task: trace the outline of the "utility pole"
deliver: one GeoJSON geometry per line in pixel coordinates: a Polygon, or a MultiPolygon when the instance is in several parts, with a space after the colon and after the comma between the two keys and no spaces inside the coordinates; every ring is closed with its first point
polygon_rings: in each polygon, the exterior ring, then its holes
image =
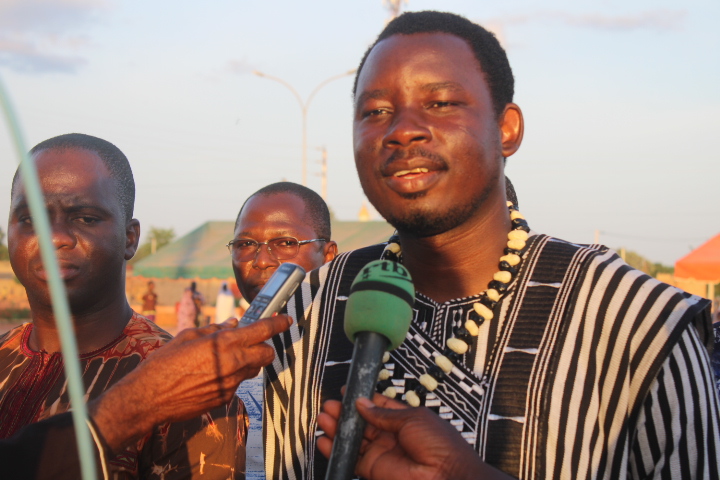
{"type": "Polygon", "coordinates": [[[402,3],[408,4],[408,0],[383,0],[383,4],[386,9],[390,12],[390,16],[386,23],[387,24],[399,15],[402,7],[402,3]]]}
{"type": "Polygon", "coordinates": [[[287,82],[281,79],[256,70],[252,72],[254,75],[276,81],[290,90],[294,95],[300,106],[302,114],[302,185],[307,187],[307,115],[308,109],[314,97],[320,89],[329,83],[335,80],[354,74],[357,69],[353,69],[348,71],[328,78],[319,84],[304,101],[296,89],[287,82]]]}
{"type": "Polygon", "coordinates": [[[322,159],[317,163],[321,163],[321,173],[319,174],[321,178],[321,198],[327,202],[327,150],[325,146],[323,146],[317,149],[322,152],[322,159]]]}

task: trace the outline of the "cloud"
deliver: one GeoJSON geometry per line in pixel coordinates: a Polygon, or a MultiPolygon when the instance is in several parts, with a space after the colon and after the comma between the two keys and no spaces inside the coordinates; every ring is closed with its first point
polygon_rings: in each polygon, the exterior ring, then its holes
{"type": "Polygon", "coordinates": [[[78,56],[51,54],[41,52],[32,44],[25,42],[16,42],[0,39],[0,64],[20,73],[28,73],[32,74],[57,72],[60,73],[74,73],[79,67],[83,66],[86,62],[82,57],[78,56]]]}
{"type": "Polygon", "coordinates": [[[490,20],[489,23],[504,25],[527,23],[537,21],[557,21],[572,26],[602,30],[627,31],[646,29],[661,31],[676,31],[682,28],[687,14],[687,10],[673,10],[657,9],[626,15],[580,14],[575,14],[558,11],[538,11],[530,14],[501,17],[490,20]]]}
{"type": "Polygon", "coordinates": [[[33,74],[54,73],[74,73],[88,62],[82,57],[82,51],[90,42],[87,36],[78,33],[94,23],[98,15],[109,6],[106,0],[0,0],[0,64],[17,72],[33,74]]]}

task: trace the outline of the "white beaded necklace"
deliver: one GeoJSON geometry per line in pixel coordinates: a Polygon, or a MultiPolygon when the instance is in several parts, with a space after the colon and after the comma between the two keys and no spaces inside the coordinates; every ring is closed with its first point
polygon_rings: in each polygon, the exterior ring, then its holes
{"type": "MultiPolygon", "coordinates": [[[[423,404],[427,394],[435,390],[446,375],[450,374],[456,362],[469,350],[472,337],[477,337],[483,323],[494,318],[494,310],[502,296],[506,293],[509,285],[517,275],[530,230],[527,222],[524,217],[514,206],[512,202],[507,202],[512,228],[508,235],[507,247],[499,261],[499,271],[495,273],[486,290],[481,294],[480,301],[473,304],[471,316],[463,326],[454,330],[454,336],[448,339],[443,353],[435,357],[435,364],[419,377],[414,388],[406,388],[404,399],[411,406],[416,407],[423,404]]],[[[383,259],[401,262],[402,249],[397,235],[392,235],[382,254],[383,259]]],[[[397,394],[392,382],[390,372],[384,367],[379,374],[378,391],[388,397],[395,398],[397,394]]],[[[389,352],[385,352],[382,363],[387,363],[390,357],[389,352]]]]}

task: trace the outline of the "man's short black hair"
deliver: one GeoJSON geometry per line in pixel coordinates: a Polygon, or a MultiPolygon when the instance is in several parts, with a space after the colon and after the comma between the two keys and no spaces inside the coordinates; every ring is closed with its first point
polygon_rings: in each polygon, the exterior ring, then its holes
{"type": "Polygon", "coordinates": [[[246,199],[241,208],[236,219],[235,228],[237,228],[241,213],[249,200],[257,196],[270,196],[275,194],[286,193],[294,195],[301,199],[305,206],[305,220],[310,223],[317,237],[329,241],[331,238],[331,226],[330,213],[326,202],[314,191],[304,186],[291,182],[278,182],[266,186],[258,190],[246,199]]]}
{"type": "MultiPolygon", "coordinates": [[[[48,139],[36,145],[30,150],[29,155],[32,156],[42,151],[52,149],[61,150],[79,148],[90,151],[98,155],[108,169],[118,188],[118,200],[126,218],[126,222],[133,218],[135,195],[135,183],[130,165],[126,157],[119,148],[107,141],[93,136],[76,133],[71,133],[58,136],[48,139]]],[[[15,173],[12,183],[11,196],[12,197],[19,174],[19,167],[15,173]]]]}
{"type": "Polygon", "coordinates": [[[405,12],[390,22],[364,54],[356,73],[352,95],[356,94],[358,79],[365,62],[372,49],[381,41],[396,34],[407,35],[422,33],[446,33],[454,35],[466,41],[473,51],[475,56],[478,61],[492,96],[494,111],[499,117],[507,104],[512,102],[514,93],[514,79],[506,53],[493,33],[463,17],[452,13],[433,11],[405,12]]]}

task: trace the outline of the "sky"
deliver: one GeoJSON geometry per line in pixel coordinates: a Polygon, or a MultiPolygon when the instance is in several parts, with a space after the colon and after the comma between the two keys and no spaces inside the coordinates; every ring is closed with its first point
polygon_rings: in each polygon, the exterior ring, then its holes
{"type": "MultiPolygon", "coordinates": [[[[58,134],[79,132],[101,137],[117,145],[131,160],[137,187],[135,214],[147,233],[149,227],[172,228],[181,236],[209,220],[233,220],[245,198],[268,183],[284,180],[302,182],[302,119],[300,103],[288,87],[252,71],[279,78],[294,88],[304,102],[315,88],[329,78],[353,70],[390,15],[382,0],[251,1],[243,0],[174,1],[104,0],[0,0],[0,75],[18,113],[28,147],[58,134]]],[[[579,243],[601,242],[613,248],[626,247],[656,262],[671,264],[720,232],[720,28],[720,3],[715,0],[512,0],[501,2],[474,0],[408,0],[402,11],[436,9],[460,14],[495,31],[506,48],[516,80],[515,99],[525,116],[525,137],[520,151],[508,159],[506,174],[515,183],[521,209],[534,230],[579,243]]],[[[355,171],[352,144],[352,76],[343,76],[319,88],[307,108],[308,186],[321,192],[321,147],[327,150],[328,203],[338,219],[355,220],[365,200],[355,171]]],[[[0,213],[8,212],[11,180],[17,161],[7,126],[0,121],[0,213]]]]}

